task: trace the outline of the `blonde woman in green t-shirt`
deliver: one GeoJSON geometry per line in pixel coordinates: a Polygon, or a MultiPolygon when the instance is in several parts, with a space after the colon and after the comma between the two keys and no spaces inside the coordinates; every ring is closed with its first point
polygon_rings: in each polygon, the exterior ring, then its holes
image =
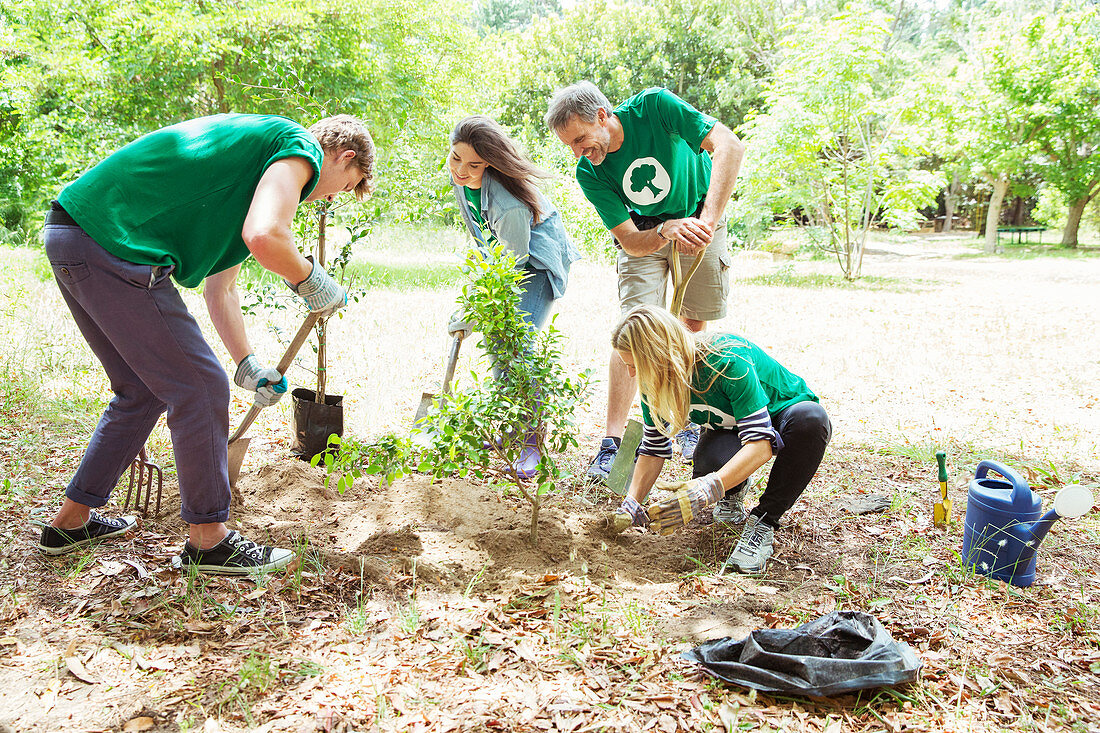
{"type": "Polygon", "coordinates": [[[724,504],[714,517],[735,523],[745,520],[745,528],[727,563],[740,572],[762,574],[773,551],[773,535],[781,517],[803,492],[819,466],[831,434],[830,419],[807,384],[750,341],[731,334],[693,334],[665,308],[645,305],[632,309],[614,329],[611,344],[633,378],[638,378],[642,399],[644,434],[628,496],[609,520],[616,532],[631,526],[647,526],[668,535],[713,504],[724,504]],[[674,491],[672,497],[645,508],[642,504],[671,454],[671,438],[690,420],[702,426],[690,481],[660,486],[674,491]],[[775,461],[759,503],[746,518],[741,507],[749,476],[774,456],[775,461]]]}

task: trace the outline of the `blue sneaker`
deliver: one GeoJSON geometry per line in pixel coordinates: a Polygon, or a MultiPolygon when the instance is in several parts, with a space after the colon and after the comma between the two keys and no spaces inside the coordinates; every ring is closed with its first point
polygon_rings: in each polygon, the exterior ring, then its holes
{"type": "Polygon", "coordinates": [[[618,447],[613,439],[609,437],[605,437],[602,441],[599,449],[595,457],[589,467],[586,474],[589,479],[603,483],[605,483],[608,477],[618,451],[618,447]]]}
{"type": "Polygon", "coordinates": [[[700,426],[693,423],[689,423],[683,430],[676,434],[675,439],[680,448],[682,457],[685,462],[692,462],[694,455],[700,436],[700,426]]]}

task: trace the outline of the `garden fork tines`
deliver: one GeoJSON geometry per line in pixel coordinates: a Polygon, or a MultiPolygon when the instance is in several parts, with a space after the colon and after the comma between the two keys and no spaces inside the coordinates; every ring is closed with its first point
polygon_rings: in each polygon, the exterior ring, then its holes
{"type": "Polygon", "coordinates": [[[160,515],[163,485],[163,472],[160,466],[150,461],[146,450],[143,446],[138,456],[131,464],[129,484],[123,509],[132,506],[135,511],[139,511],[139,505],[144,504],[140,510],[143,516],[148,516],[154,476],[156,476],[157,489],[156,502],[156,516],[160,515]],[[131,505],[131,495],[133,495],[133,504],[131,505]]]}

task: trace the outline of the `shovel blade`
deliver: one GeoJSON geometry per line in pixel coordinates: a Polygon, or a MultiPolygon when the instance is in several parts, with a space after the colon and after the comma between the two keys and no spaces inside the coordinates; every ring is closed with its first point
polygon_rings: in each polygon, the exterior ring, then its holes
{"type": "Polygon", "coordinates": [[[437,398],[437,394],[432,392],[423,392],[422,397],[414,418],[414,426],[419,426],[427,415],[433,404],[433,401],[437,398]]]}
{"type": "Polygon", "coordinates": [[[250,441],[250,437],[242,437],[228,444],[228,458],[229,480],[230,486],[235,486],[237,482],[246,452],[250,441]]]}

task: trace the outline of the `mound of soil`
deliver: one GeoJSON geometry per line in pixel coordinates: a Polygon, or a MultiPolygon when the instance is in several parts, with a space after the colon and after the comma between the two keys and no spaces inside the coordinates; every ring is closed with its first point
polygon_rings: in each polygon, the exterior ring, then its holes
{"type": "Polygon", "coordinates": [[[305,540],[329,563],[357,563],[378,573],[395,570],[416,575],[418,582],[434,583],[445,589],[464,589],[474,580],[479,593],[508,589],[548,574],[582,574],[592,581],[623,587],[679,582],[684,573],[726,556],[735,538],[711,527],[696,527],[667,538],[632,530],[616,537],[604,531],[604,510],[588,507],[567,497],[549,500],[540,513],[538,546],[530,542],[530,508],[523,500],[500,496],[494,488],[480,483],[456,479],[437,482],[425,476],[411,476],[386,485],[374,478],[361,478],[343,496],[324,486],[324,471],[288,457],[240,476],[231,517],[247,537],[288,545],[305,540]]]}

